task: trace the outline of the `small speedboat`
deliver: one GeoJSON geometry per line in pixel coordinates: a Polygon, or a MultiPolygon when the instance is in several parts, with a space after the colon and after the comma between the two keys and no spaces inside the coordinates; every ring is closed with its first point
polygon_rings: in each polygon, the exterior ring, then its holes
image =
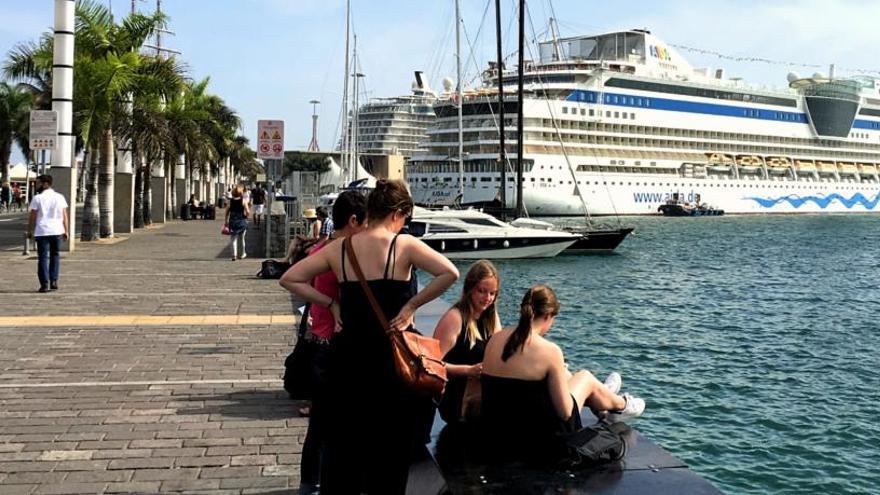
{"type": "Polygon", "coordinates": [[[507,223],[479,210],[471,209],[448,209],[433,210],[416,207],[408,228],[411,235],[417,237],[437,251],[451,259],[497,259],[544,258],[556,256],[581,238],[578,234],[564,231],[507,223]]]}

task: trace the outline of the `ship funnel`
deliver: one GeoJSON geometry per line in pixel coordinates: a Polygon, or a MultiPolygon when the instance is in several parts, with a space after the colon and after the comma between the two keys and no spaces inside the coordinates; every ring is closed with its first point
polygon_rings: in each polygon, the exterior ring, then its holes
{"type": "Polygon", "coordinates": [[[725,79],[725,70],[724,68],[720,68],[715,71],[715,78],[721,80],[725,79]]]}
{"type": "Polygon", "coordinates": [[[420,89],[424,89],[423,72],[421,71],[415,71],[414,73],[416,85],[416,88],[420,89]]]}

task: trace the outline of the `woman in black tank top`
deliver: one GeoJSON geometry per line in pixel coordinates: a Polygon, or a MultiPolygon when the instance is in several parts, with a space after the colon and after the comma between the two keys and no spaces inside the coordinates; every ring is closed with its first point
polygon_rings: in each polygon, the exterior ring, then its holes
{"type": "Polygon", "coordinates": [[[480,260],[473,264],[466,275],[459,301],[448,310],[439,321],[434,331],[434,337],[440,341],[449,380],[446,390],[439,406],[441,416],[447,424],[455,424],[472,418],[463,417],[463,398],[468,387],[479,388],[479,383],[485,346],[489,339],[501,326],[496,307],[500,280],[496,269],[492,263],[486,260],[480,260]]]}
{"type": "Polygon", "coordinates": [[[314,255],[296,264],[282,277],[281,284],[307,301],[330,307],[341,329],[331,342],[328,370],[326,406],[322,412],[327,429],[320,490],[322,494],[401,494],[405,492],[410,461],[413,451],[424,444],[424,410],[431,403],[407,389],[398,380],[391,357],[389,340],[370,305],[345,253],[344,243],[351,243],[371,290],[394,330],[404,330],[412,326],[414,310],[442,294],[459,277],[456,268],[444,257],[413,236],[398,234],[414,208],[402,181],[380,180],[368,198],[368,230],[347,239],[333,242],[314,255]],[[317,275],[330,269],[335,272],[340,284],[340,301],[334,301],[310,287],[307,282],[317,275]],[[416,295],[409,281],[412,265],[432,275],[434,279],[416,295]]]}

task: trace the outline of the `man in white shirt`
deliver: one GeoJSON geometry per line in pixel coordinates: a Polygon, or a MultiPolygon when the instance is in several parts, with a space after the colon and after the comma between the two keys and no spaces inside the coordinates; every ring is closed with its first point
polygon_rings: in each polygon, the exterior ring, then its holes
{"type": "Polygon", "coordinates": [[[38,194],[34,196],[29,206],[28,237],[35,239],[38,252],[38,277],[40,284],[39,292],[46,292],[58,289],[58,282],[60,267],[60,249],[62,240],[67,240],[69,231],[67,210],[68,204],[64,196],[52,190],[53,178],[49,175],[40,175],[36,181],[36,190],[38,194]]]}

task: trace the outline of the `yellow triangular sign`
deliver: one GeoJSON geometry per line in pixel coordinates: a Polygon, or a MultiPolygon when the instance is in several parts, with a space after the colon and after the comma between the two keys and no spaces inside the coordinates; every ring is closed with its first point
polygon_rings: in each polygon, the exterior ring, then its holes
{"type": "Polygon", "coordinates": [[[270,138],[268,133],[267,131],[263,131],[262,136],[261,134],[261,139],[268,139],[270,138]]]}
{"type": "Polygon", "coordinates": [[[276,130],[271,138],[276,140],[281,139],[281,137],[280,133],[276,130]]]}

